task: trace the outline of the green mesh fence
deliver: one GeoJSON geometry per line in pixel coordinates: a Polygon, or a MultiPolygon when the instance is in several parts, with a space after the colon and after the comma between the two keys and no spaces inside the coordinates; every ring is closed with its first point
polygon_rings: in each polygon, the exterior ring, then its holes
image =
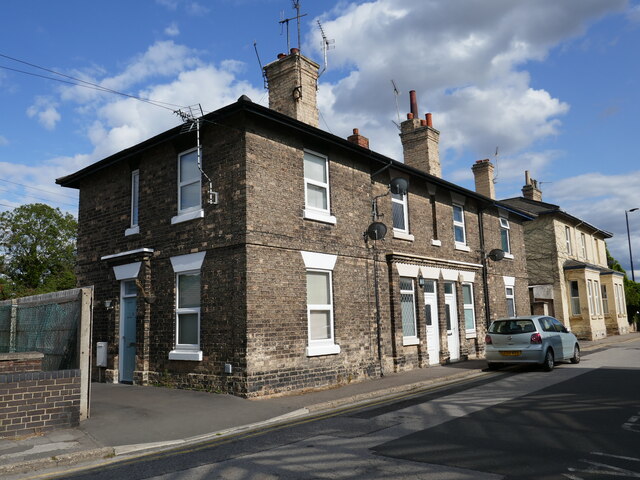
{"type": "Polygon", "coordinates": [[[31,306],[27,305],[17,305],[15,351],[20,352],[37,351],[45,354],[42,367],[46,371],[79,368],[77,338],[80,317],[81,305],[79,301],[74,301],[59,304],[55,303],[31,306]]]}
{"type": "Polygon", "coordinates": [[[11,313],[11,305],[4,306],[0,306],[0,353],[5,353],[9,352],[10,344],[11,313]]]}

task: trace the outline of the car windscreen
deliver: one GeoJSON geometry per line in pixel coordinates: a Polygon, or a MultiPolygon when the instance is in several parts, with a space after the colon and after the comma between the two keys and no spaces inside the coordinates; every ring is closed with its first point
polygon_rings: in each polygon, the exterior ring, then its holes
{"type": "Polygon", "coordinates": [[[489,333],[496,334],[506,334],[510,335],[522,333],[535,332],[536,329],[532,320],[526,319],[521,319],[515,320],[499,320],[492,323],[489,329],[489,333]]]}

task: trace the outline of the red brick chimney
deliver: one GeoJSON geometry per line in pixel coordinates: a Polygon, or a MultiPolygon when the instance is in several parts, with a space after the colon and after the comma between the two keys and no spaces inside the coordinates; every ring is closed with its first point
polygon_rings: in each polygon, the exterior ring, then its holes
{"type": "Polygon", "coordinates": [[[441,178],[441,169],[438,150],[439,136],[439,131],[433,128],[431,113],[427,113],[426,118],[421,120],[419,118],[416,95],[416,92],[412,90],[410,93],[410,103],[411,113],[407,114],[407,120],[401,123],[401,131],[400,136],[403,147],[404,159],[404,164],[441,178]]]}
{"type": "Polygon", "coordinates": [[[484,160],[479,160],[472,166],[475,182],[475,188],[476,192],[495,200],[494,170],[494,166],[489,159],[482,159],[484,160]]]}
{"type": "Polygon", "coordinates": [[[347,140],[351,142],[355,143],[362,147],[369,149],[369,139],[359,134],[359,129],[355,128],[353,130],[353,135],[347,137],[347,140]]]}

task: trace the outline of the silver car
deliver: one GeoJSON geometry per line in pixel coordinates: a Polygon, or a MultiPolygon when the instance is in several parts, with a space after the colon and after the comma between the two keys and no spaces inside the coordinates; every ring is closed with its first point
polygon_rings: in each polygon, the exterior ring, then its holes
{"type": "Polygon", "coordinates": [[[557,361],[569,361],[575,364],[580,363],[580,348],[579,343],[575,335],[567,330],[557,319],[549,316],[528,316],[500,319],[492,322],[485,337],[486,347],[486,359],[490,368],[494,368],[502,364],[532,363],[542,365],[545,371],[551,371],[557,361]]]}

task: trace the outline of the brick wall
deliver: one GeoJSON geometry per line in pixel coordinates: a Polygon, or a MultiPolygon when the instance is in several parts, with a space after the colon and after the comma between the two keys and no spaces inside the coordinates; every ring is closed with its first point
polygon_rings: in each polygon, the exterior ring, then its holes
{"type": "Polygon", "coordinates": [[[80,397],[80,369],[44,372],[24,370],[35,366],[34,359],[28,359],[24,362],[19,358],[21,354],[4,354],[16,356],[11,360],[0,360],[0,437],[6,437],[33,434],[52,429],[73,427],[79,425],[80,397]]]}

